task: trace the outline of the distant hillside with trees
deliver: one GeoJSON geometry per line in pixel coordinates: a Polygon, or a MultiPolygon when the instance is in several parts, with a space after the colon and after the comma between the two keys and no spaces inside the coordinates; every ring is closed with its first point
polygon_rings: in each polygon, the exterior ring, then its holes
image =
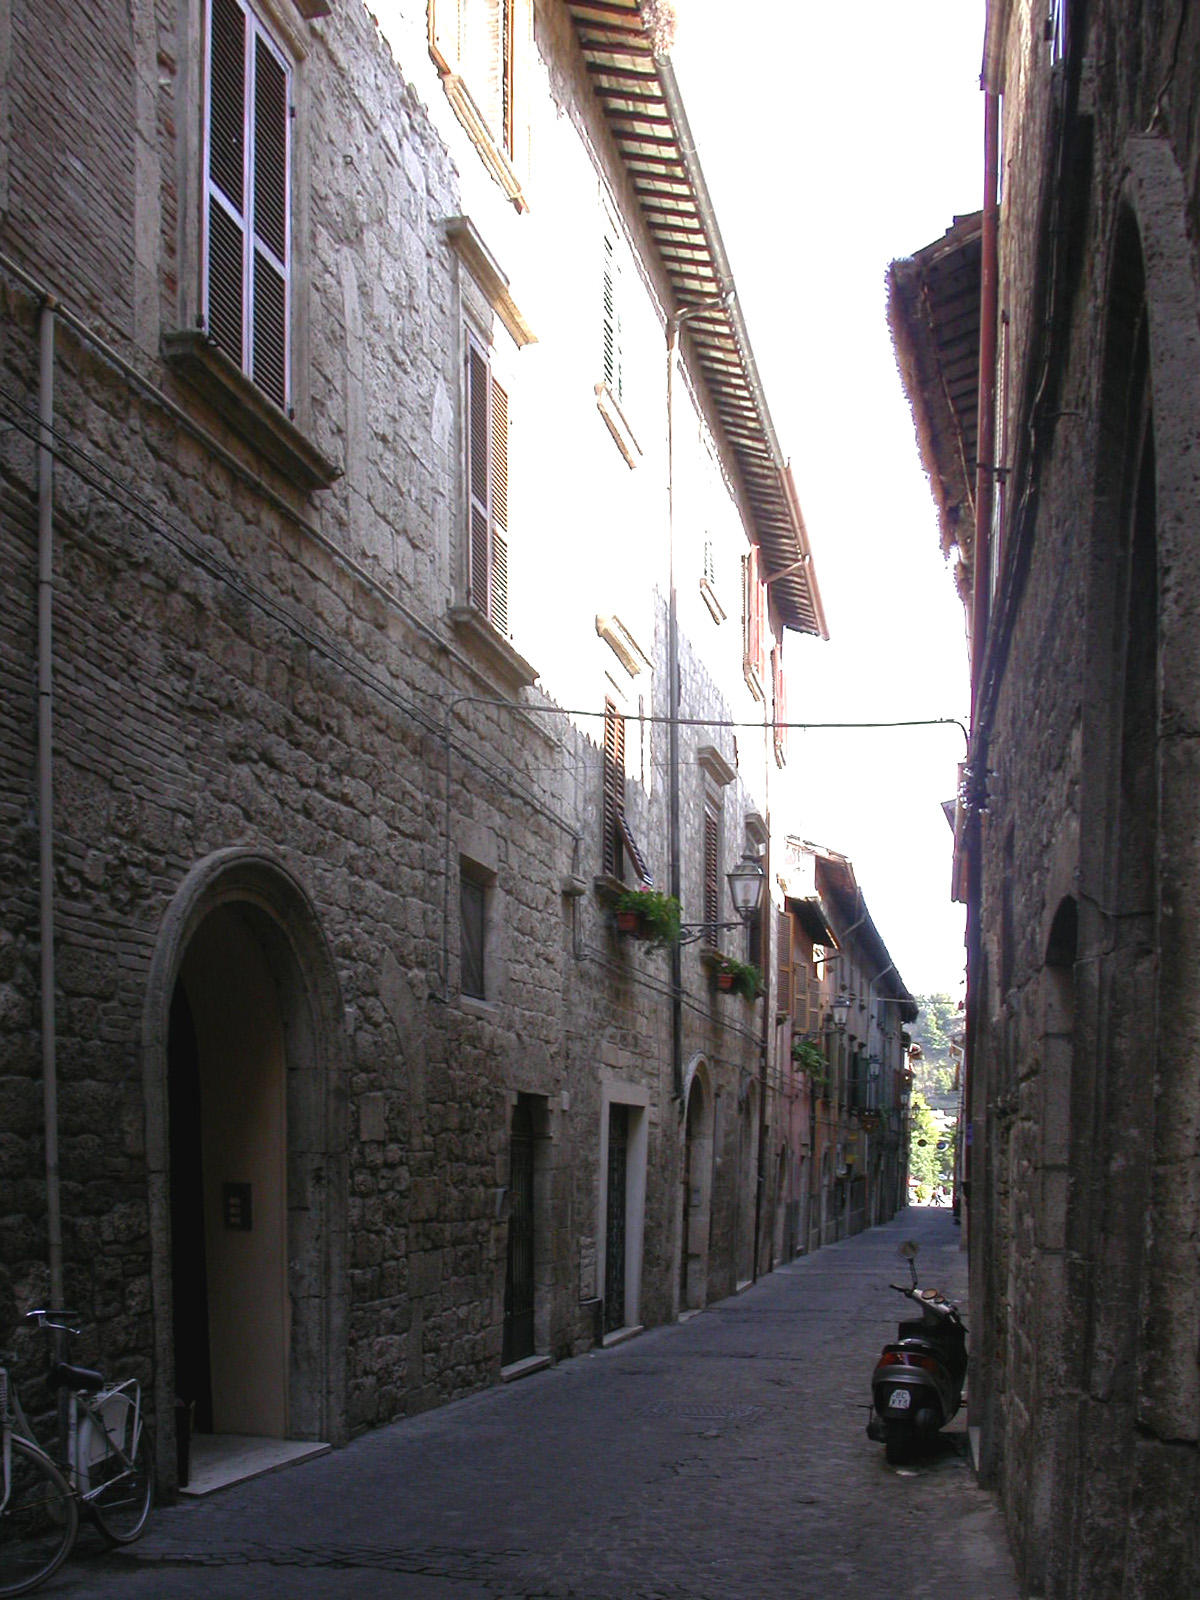
{"type": "Polygon", "coordinates": [[[908,1029],[913,1042],[920,1045],[923,1056],[914,1063],[914,1092],[921,1095],[930,1108],[951,1112],[957,1108],[956,1066],[951,1057],[951,1040],[963,1029],[964,1021],[955,1001],[948,993],[937,993],[914,997],[920,1009],[919,1017],[908,1029]]]}

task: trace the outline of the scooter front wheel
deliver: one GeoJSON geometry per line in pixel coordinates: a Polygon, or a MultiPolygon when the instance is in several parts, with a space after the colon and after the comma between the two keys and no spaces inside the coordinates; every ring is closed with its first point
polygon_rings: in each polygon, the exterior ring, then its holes
{"type": "Polygon", "coordinates": [[[916,1436],[914,1426],[908,1422],[897,1422],[889,1420],[886,1424],[885,1445],[885,1457],[889,1465],[902,1465],[911,1460],[916,1450],[916,1436]]]}

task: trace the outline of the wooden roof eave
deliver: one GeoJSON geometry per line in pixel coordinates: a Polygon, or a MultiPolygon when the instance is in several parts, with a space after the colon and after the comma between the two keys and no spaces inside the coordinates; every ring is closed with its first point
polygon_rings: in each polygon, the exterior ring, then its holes
{"type": "Polygon", "coordinates": [[[685,335],[693,364],[720,420],[751,523],[751,535],[763,553],[762,571],[784,626],[828,638],[811,552],[795,488],[775,435],[716,220],[669,56],[653,53],[639,0],[565,0],[596,96],[681,310],[721,297],[722,304],[686,321],[685,335]]]}

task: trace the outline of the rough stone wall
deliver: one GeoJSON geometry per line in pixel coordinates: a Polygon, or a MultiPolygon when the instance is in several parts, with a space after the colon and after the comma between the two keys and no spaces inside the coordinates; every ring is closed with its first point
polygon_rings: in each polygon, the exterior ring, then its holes
{"type": "MultiPolygon", "coordinates": [[[[196,866],[235,846],[276,864],[298,885],[329,953],[340,1004],[345,1065],[328,1090],[348,1128],[344,1152],[326,1151],[346,1239],[345,1284],[305,1280],[304,1293],[335,1305],[329,1428],[337,1437],[493,1382],[500,1363],[511,1101],[526,1092],[545,1106],[538,1348],[564,1356],[591,1344],[595,1287],[601,1068],[646,1094],[649,1138],[640,1320],[659,1323],[678,1307],[680,1108],[673,1100],[666,959],[618,941],[598,897],[563,895],[563,882],[599,872],[601,769],[596,731],[531,693],[532,716],[502,703],[455,709],[446,804],[444,720],[456,695],[507,699],[444,621],[461,562],[460,278],[442,223],[464,207],[453,154],[359,4],[310,29],[301,72],[298,421],[345,472],[335,486],[307,499],[249,451],[233,426],[201,404],[158,362],[158,336],[178,326],[195,230],[181,216],[197,181],[183,156],[198,65],[196,36],[169,5],[100,14],[61,31],[84,50],[67,83],[60,65],[46,82],[82,97],[80,116],[13,102],[0,245],[102,331],[152,382],[147,391],[60,320],[56,355],[55,808],[57,1015],[67,1295],[86,1310],[91,1330],[78,1352],[139,1373],[163,1403],[170,1400],[169,1306],[155,1283],[170,1247],[155,1142],[163,1137],[144,1046],[154,966],[172,910],[196,866]],[[458,854],[494,868],[489,954],[497,989],[476,1007],[459,999],[458,854]],[[160,403],[161,390],[218,440],[213,450],[160,403]],[[51,119],[63,144],[50,162],[37,130],[51,119]]],[[[0,1034],[0,1315],[46,1297],[39,1042],[34,654],[36,325],[33,299],[13,280],[5,290],[0,376],[10,430],[0,437],[7,606],[0,617],[0,821],[0,1034]]],[[[757,1009],[712,994],[709,977],[688,952],[684,1055],[702,1052],[727,1103],[758,1066],[757,1009]]],[[[736,1118],[725,1116],[714,1200],[709,1295],[735,1287],[736,1118]]],[[[646,839],[666,839],[665,728],[651,734],[647,794],[630,791],[646,839]]],[[[34,94],[49,45],[29,14],[15,11],[9,81],[34,94]]],[[[726,718],[736,702],[690,648],[684,671],[684,712],[726,718]]],[[[686,918],[700,920],[698,773],[685,761],[686,918]]],[[[726,794],[726,867],[739,856],[749,791],[741,780],[726,794]]],[[[664,603],[652,595],[659,662],[664,603]]],[[[657,670],[654,709],[664,710],[666,673],[657,670]]]]}
{"type": "Polygon", "coordinates": [[[1198,1582],[1191,1514],[1196,1478],[1197,1410],[1193,1367],[1176,1359],[1170,1329],[1178,1318],[1194,1328],[1194,1153],[1184,1157],[1172,1130],[1178,1113],[1192,1126],[1196,1086],[1183,1084],[1175,1064],[1194,1044],[1195,981],[1173,910],[1177,884],[1194,882],[1194,802],[1182,787],[1171,702],[1195,694],[1191,612],[1195,609],[1193,439],[1172,420],[1191,400],[1168,352],[1193,348],[1197,333],[1197,144],[1193,111],[1200,33],[1186,8],[1110,3],[1073,13],[1077,31],[1068,67],[1053,70],[1033,6],[1014,6],[1007,40],[1000,311],[1008,316],[1006,547],[992,630],[998,686],[986,707],[987,814],[983,817],[982,950],[975,970],[973,1252],[974,1343],[973,1420],[984,1428],[985,1470],[997,1473],[1024,1582],[1032,1595],[1143,1596],[1188,1593],[1198,1582]],[[1126,448],[1106,382],[1138,298],[1119,246],[1134,216],[1144,263],[1158,509],[1157,694],[1147,806],[1124,821],[1117,777],[1139,728],[1120,724],[1130,681],[1121,600],[1134,498],[1113,462],[1126,448]],[[1057,965],[1051,949],[1056,913],[1070,897],[1078,913],[1078,959],[1057,965]],[[1148,894],[1123,890],[1140,837],[1157,836],[1157,873],[1148,894]],[[1172,497],[1180,479],[1193,485],[1192,513],[1172,497]],[[1056,140],[1064,105],[1070,118],[1062,165],[1056,140]]]}

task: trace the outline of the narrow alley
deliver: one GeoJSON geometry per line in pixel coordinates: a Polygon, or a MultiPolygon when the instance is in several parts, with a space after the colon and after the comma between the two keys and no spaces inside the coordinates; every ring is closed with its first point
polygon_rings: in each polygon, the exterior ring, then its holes
{"type": "Polygon", "coordinates": [[[132,1597],[397,1596],[410,1600],[504,1600],[545,1595],[591,1600],[869,1600],[910,1600],[951,1591],[977,1600],[1015,1600],[1017,1592],[997,1504],[973,1482],[963,1418],[952,1424],[937,1457],[894,1471],[864,1433],[871,1368],[902,1304],[887,1286],[905,1275],[895,1249],[907,1236],[919,1240],[921,1279],[961,1296],[967,1267],[949,1210],[910,1208],[891,1223],[802,1258],[688,1320],[361,1437],[342,1451],[202,1500],[155,1512],[145,1539],[127,1551],[105,1555],[86,1537],[47,1595],[132,1597]]]}

